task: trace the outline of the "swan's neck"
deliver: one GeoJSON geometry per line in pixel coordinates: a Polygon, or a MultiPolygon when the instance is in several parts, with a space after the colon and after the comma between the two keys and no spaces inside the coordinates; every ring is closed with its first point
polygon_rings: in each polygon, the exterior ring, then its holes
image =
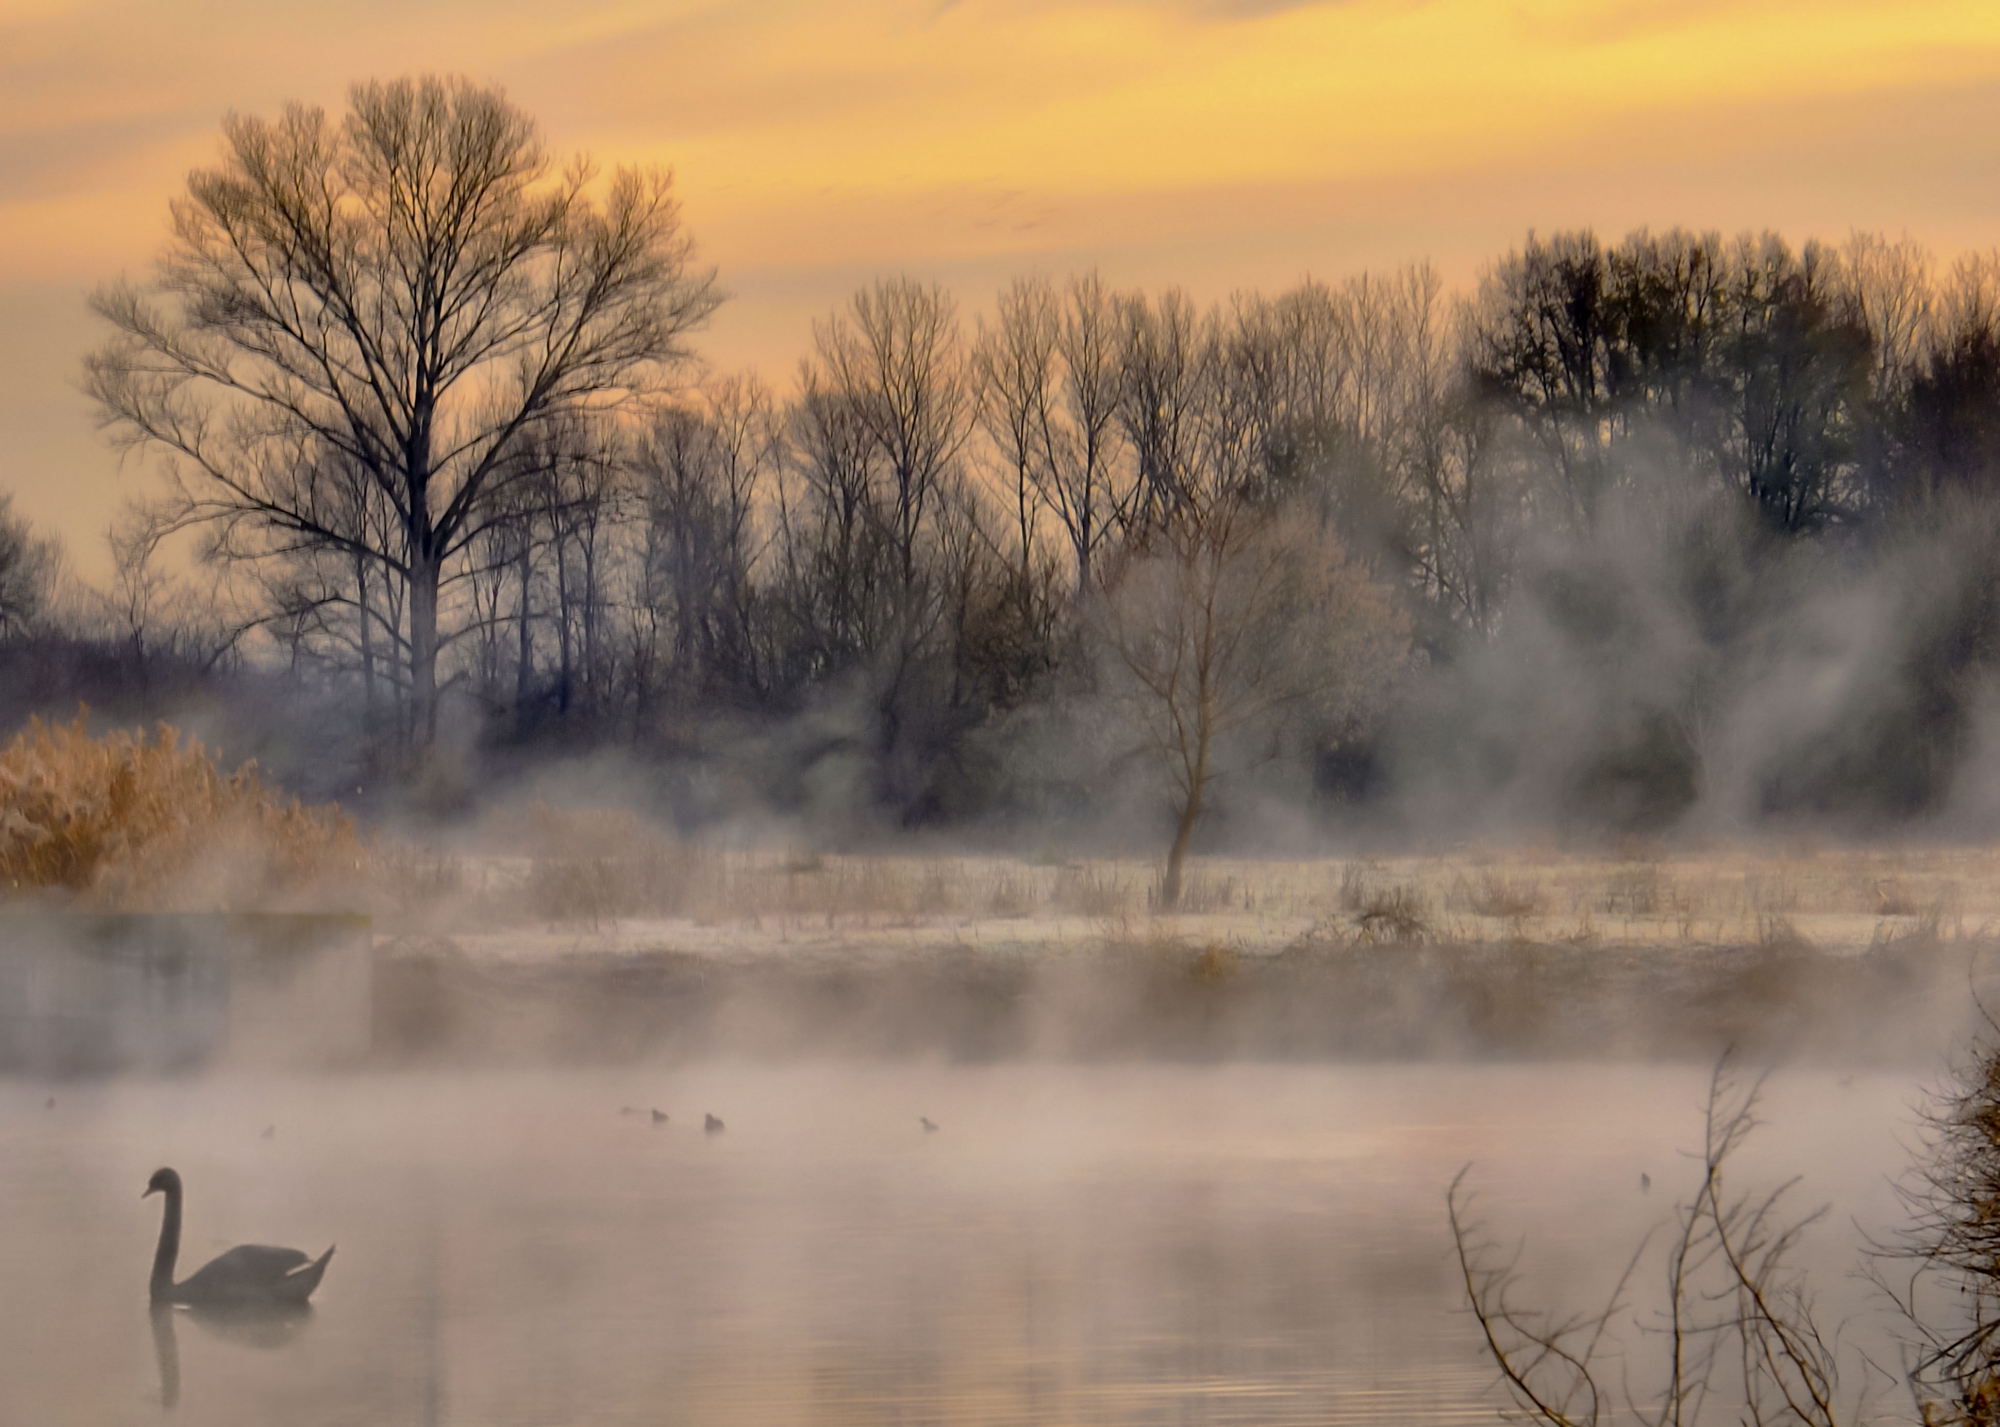
{"type": "Polygon", "coordinates": [[[177,1258],[181,1230],[182,1208],[182,1193],[177,1185],[164,1190],[165,1199],[161,1231],[150,1280],[150,1297],[155,1303],[166,1301],[173,1285],[173,1274],[177,1258]]]}

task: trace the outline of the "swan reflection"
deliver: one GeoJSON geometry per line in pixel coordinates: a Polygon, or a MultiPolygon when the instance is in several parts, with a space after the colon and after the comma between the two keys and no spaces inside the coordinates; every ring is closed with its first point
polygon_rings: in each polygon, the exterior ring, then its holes
{"type": "Polygon", "coordinates": [[[189,1321],[220,1340],[265,1351],[284,1347],[298,1339],[314,1314],[310,1304],[248,1304],[181,1306],[157,1302],[150,1309],[151,1326],[160,1377],[162,1406],[170,1410],[178,1404],[181,1380],[176,1322],[189,1321]]]}
{"type": "Polygon", "coordinates": [[[180,1391],[180,1378],[178,1348],[174,1323],[175,1309],[170,1304],[153,1304],[150,1310],[151,1326],[161,1382],[161,1399],[163,1407],[171,1411],[177,1404],[180,1391]]]}

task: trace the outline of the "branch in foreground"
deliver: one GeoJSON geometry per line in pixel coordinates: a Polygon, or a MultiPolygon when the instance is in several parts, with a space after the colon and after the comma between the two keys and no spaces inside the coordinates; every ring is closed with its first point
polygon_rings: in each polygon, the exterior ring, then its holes
{"type": "Polygon", "coordinates": [[[1629,1385],[1635,1350],[1612,1332],[1651,1236],[1641,1242],[1600,1310],[1567,1315],[1518,1303],[1520,1249],[1506,1253],[1470,1214],[1466,1167],[1451,1183],[1447,1208],[1467,1298],[1518,1418],[1557,1427],[1593,1427],[1611,1417],[1628,1415],[1650,1427],[1692,1427],[1708,1414],[1737,1423],[1839,1427],[1836,1346],[1819,1329],[1803,1279],[1787,1262],[1801,1235],[1825,1210],[1788,1219],[1781,1204],[1796,1180],[1769,1192],[1731,1197],[1723,1183],[1728,1163],[1755,1127],[1761,1077],[1744,1083],[1726,1056],[1711,1077],[1701,1174],[1692,1199],[1677,1207],[1666,1265],[1663,1302],[1650,1323],[1635,1324],[1643,1338],[1658,1344],[1659,1386],[1640,1399],[1629,1385]],[[1606,1368],[1615,1361],[1620,1371],[1615,1397],[1606,1368]]]}

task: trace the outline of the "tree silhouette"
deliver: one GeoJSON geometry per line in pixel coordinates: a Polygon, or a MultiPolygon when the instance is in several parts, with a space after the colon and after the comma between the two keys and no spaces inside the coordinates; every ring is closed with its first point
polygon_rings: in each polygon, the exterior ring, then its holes
{"type": "Polygon", "coordinates": [[[493,89],[429,77],[355,86],[343,119],[293,104],[276,121],[230,116],[221,163],[191,174],[186,196],[173,202],[173,238],[151,284],[100,289],[93,304],[117,335],[86,362],[86,386],[120,440],[166,453],[173,488],[157,511],[162,527],[210,526],[216,551],[255,559],[320,546],[346,551],[407,587],[406,663],[412,740],[421,747],[436,735],[441,588],[488,518],[489,496],[516,470],[520,445],[553,422],[655,391],[689,355],[683,341],[719,301],[710,276],[695,270],[666,172],[620,170],[598,194],[591,165],[579,157],[555,173],[532,120],[493,89]],[[396,515],[386,533],[347,518],[356,505],[329,486],[343,469],[364,472],[396,515]]]}

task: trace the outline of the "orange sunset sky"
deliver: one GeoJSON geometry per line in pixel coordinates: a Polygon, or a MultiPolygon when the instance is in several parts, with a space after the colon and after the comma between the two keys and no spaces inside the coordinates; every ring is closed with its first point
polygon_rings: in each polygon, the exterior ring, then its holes
{"type": "Polygon", "coordinates": [[[84,300],[97,282],[144,271],[163,242],[168,198],[215,152],[224,112],[270,113],[294,98],[339,108],[349,81],[433,70],[498,82],[540,122],[554,152],[672,165],[692,235],[732,296],[701,344],[715,367],[753,366],[782,388],[809,340],[811,321],[871,277],[899,271],[945,282],[976,312],[1011,275],[1099,268],[1117,285],[1184,286],[1201,299],[1430,258],[1461,288],[1531,228],[1775,227],[1795,240],[1871,228],[1924,241],[1943,258],[2000,243],[2000,5],[1991,0],[856,0],[564,0],[336,0],[305,7],[253,0],[0,0],[0,485],[37,524],[62,534],[83,574],[104,569],[100,535],[121,497],[148,484],[105,445],[76,386],[81,355],[101,338],[84,300]]]}

